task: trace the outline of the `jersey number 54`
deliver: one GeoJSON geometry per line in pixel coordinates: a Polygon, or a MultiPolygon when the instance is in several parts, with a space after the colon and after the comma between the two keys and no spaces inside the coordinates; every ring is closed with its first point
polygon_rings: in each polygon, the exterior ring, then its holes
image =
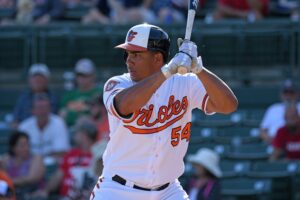
{"type": "Polygon", "coordinates": [[[188,142],[190,139],[191,126],[191,122],[190,122],[186,124],[182,130],[182,126],[179,126],[172,129],[171,138],[171,143],[173,147],[177,146],[181,140],[185,139],[188,142]]]}

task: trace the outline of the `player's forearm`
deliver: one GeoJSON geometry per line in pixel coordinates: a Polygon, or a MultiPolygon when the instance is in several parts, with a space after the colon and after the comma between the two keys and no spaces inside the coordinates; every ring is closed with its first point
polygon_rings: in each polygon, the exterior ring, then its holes
{"type": "Polygon", "coordinates": [[[149,100],[153,94],[166,79],[164,75],[163,75],[161,71],[159,71],[139,82],[133,86],[129,88],[125,89],[116,95],[115,100],[115,104],[116,108],[119,113],[120,114],[125,116],[135,112],[145,105],[149,100]]]}
{"type": "Polygon", "coordinates": [[[204,68],[201,72],[197,74],[198,77],[202,82],[206,90],[209,97],[209,101],[207,106],[208,110],[206,111],[211,112],[215,112],[227,114],[233,112],[237,109],[238,103],[238,101],[236,97],[232,91],[227,85],[225,82],[224,82],[214,74],[208,70],[204,68]]]}

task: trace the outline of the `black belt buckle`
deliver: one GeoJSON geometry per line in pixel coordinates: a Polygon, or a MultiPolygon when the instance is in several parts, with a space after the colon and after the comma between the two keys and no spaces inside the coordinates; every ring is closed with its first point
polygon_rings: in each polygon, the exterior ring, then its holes
{"type": "MultiPolygon", "coordinates": [[[[146,188],[135,185],[133,185],[133,188],[142,190],[147,191],[159,191],[163,190],[169,186],[169,183],[167,183],[157,188],[153,189],[146,188]]],[[[112,177],[112,180],[116,182],[117,182],[122,185],[126,185],[126,183],[127,181],[123,178],[117,175],[116,175],[112,177]]]]}

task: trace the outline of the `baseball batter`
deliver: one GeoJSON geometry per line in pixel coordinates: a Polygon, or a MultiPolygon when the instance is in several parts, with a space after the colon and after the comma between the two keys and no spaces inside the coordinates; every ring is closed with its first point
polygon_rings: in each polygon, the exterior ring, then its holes
{"type": "Polygon", "coordinates": [[[191,113],[193,109],[197,108],[208,114],[233,112],[237,107],[237,99],[228,86],[214,74],[202,66],[201,56],[197,58],[197,45],[190,41],[182,41],[178,52],[169,63],[167,63],[169,52],[170,40],[166,32],[157,26],[146,24],[141,24],[133,27],[128,31],[125,42],[117,47],[125,50],[125,57],[128,73],[113,77],[107,81],[104,87],[104,102],[108,111],[110,128],[110,140],[103,157],[104,165],[103,173],[91,194],[90,200],[178,200],[189,199],[178,180],[184,171],[184,164],[183,160],[188,147],[191,131],[191,113]],[[178,74],[177,70],[179,66],[185,67],[189,73],[182,75],[178,74]]]}

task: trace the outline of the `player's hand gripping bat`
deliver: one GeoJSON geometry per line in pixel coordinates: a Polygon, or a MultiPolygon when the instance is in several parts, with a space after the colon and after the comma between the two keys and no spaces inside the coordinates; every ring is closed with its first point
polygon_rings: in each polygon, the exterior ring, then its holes
{"type": "MultiPolygon", "coordinates": [[[[193,26],[194,21],[197,8],[198,4],[198,0],[189,0],[188,11],[187,21],[185,35],[185,40],[190,40],[193,26]]],[[[187,69],[184,67],[179,67],[178,69],[178,73],[183,74],[187,73],[187,69]]]]}

